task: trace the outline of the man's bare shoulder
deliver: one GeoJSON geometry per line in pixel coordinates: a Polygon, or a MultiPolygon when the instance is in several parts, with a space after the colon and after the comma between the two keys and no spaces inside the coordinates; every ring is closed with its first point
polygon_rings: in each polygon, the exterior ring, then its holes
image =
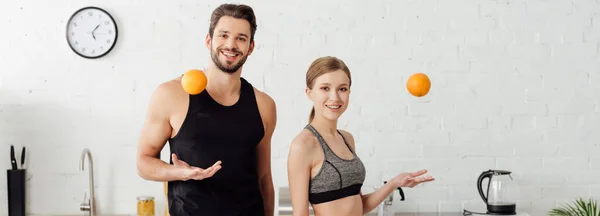
{"type": "Polygon", "coordinates": [[[181,86],[181,79],[179,78],[175,78],[161,83],[156,87],[155,92],[155,93],[160,94],[171,93],[182,93],[180,92],[184,89],[181,86]]]}
{"type": "Polygon", "coordinates": [[[162,113],[166,115],[172,110],[168,108],[173,106],[163,106],[166,104],[172,105],[177,103],[182,100],[185,95],[187,95],[181,86],[180,79],[175,78],[175,79],[170,80],[160,83],[154,90],[151,96],[149,105],[149,109],[156,110],[161,110],[161,114],[162,113]]]}
{"type": "Polygon", "coordinates": [[[271,96],[264,92],[256,88],[254,88],[254,91],[258,105],[261,106],[271,109],[274,109],[276,105],[275,102],[271,96]]]}
{"type": "Polygon", "coordinates": [[[161,83],[155,88],[153,94],[153,98],[156,98],[162,100],[167,100],[172,98],[177,95],[186,94],[181,86],[181,79],[179,78],[175,78],[161,83]]]}
{"type": "Polygon", "coordinates": [[[270,96],[266,93],[254,88],[254,91],[256,99],[260,114],[263,119],[263,121],[270,125],[270,130],[273,130],[276,124],[277,118],[277,114],[276,105],[272,97],[270,96]]]}

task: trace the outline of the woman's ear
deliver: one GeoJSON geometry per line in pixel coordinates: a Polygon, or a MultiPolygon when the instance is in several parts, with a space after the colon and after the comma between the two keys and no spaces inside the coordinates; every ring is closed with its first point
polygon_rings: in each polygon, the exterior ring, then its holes
{"type": "Polygon", "coordinates": [[[306,87],[305,89],[305,93],[308,99],[312,101],[312,97],[311,92],[312,92],[310,88],[306,87]]]}

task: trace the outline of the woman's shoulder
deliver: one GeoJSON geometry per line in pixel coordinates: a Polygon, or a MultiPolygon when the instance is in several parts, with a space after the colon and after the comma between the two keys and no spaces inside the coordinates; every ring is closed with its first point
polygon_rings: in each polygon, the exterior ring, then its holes
{"type": "Polygon", "coordinates": [[[353,135],[349,132],[345,130],[338,129],[338,130],[342,135],[343,137],[350,146],[354,149],[355,147],[355,141],[353,135]]]}
{"type": "Polygon", "coordinates": [[[307,153],[309,153],[313,151],[319,145],[318,140],[310,131],[306,130],[303,130],[295,136],[292,141],[290,145],[290,152],[307,153]]]}

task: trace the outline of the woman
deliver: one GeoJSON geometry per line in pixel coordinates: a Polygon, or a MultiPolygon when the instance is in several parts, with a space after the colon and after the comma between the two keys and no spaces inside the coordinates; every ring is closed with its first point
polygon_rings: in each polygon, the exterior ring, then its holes
{"type": "Polygon", "coordinates": [[[361,189],[366,173],[365,168],[355,151],[355,142],[353,136],[349,132],[337,129],[338,119],[348,107],[351,82],[350,71],[344,62],[334,57],[322,57],[315,60],[310,66],[306,75],[306,94],[313,103],[313,108],[310,114],[309,123],[292,141],[289,151],[287,169],[293,212],[294,216],[309,216],[309,203],[311,204],[316,215],[338,215],[351,216],[365,215],[376,207],[398,187],[413,187],[421,183],[435,180],[431,177],[418,177],[428,172],[424,170],[413,173],[403,173],[390,180],[382,187],[372,193],[363,195],[361,189]]]}

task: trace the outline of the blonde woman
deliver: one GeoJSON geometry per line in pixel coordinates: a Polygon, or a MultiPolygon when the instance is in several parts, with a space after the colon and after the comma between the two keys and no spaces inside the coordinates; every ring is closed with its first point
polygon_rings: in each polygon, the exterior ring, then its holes
{"type": "Polygon", "coordinates": [[[350,132],[338,129],[337,122],[346,109],[349,103],[350,89],[352,84],[350,71],[343,61],[334,57],[322,57],[315,60],[310,66],[306,75],[306,94],[313,103],[308,125],[293,139],[289,151],[287,169],[293,212],[293,216],[305,216],[309,215],[308,207],[310,202],[316,215],[334,215],[357,216],[366,214],[375,208],[394,190],[399,187],[413,187],[421,183],[433,181],[433,177],[419,177],[428,171],[422,170],[412,173],[403,173],[390,180],[382,187],[370,194],[362,194],[361,190],[366,174],[365,166],[355,152],[355,140],[350,132]]]}

